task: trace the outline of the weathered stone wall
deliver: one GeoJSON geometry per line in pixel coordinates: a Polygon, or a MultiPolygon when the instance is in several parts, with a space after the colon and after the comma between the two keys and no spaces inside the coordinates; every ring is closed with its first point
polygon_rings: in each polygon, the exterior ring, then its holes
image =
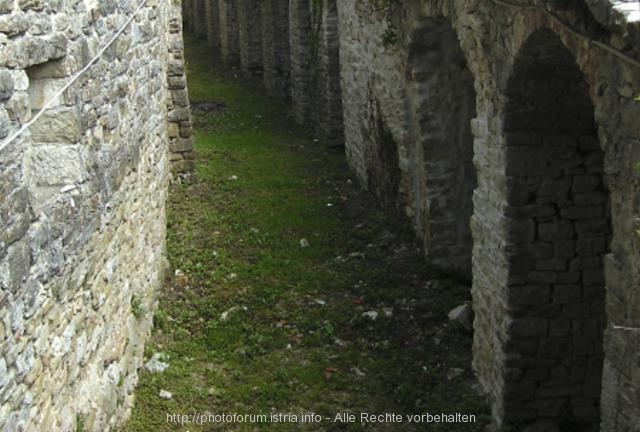
{"type": "Polygon", "coordinates": [[[239,38],[237,16],[237,3],[233,0],[218,0],[219,10],[218,18],[219,22],[220,40],[221,55],[223,63],[226,67],[239,66],[240,57],[239,38]]]}
{"type": "Polygon", "coordinates": [[[165,202],[169,177],[167,105],[171,98],[167,88],[169,32],[178,38],[175,23],[181,11],[162,0],[142,2],[0,2],[0,228],[0,430],[74,431],[82,421],[86,430],[109,431],[127,415],[153,313],[155,289],[160,285],[164,269],[165,202]],[[95,56],[134,13],[136,18],[78,79],[72,77],[95,56]],[[37,121],[15,139],[7,139],[51,100],[53,104],[37,121]],[[53,101],[54,95],[71,81],[71,86],[53,101]]]}
{"type": "Polygon", "coordinates": [[[300,124],[307,124],[311,123],[311,108],[312,102],[310,89],[312,84],[311,69],[311,58],[312,54],[311,39],[311,11],[309,0],[291,0],[289,3],[289,35],[291,79],[290,87],[292,104],[292,110],[295,120],[300,124]]]}
{"type": "Polygon", "coordinates": [[[205,2],[209,0],[191,0],[192,4],[193,27],[192,30],[195,35],[202,38],[206,37],[207,33],[207,19],[205,2]]]}
{"type": "Polygon", "coordinates": [[[342,96],[340,80],[340,55],[337,2],[336,0],[311,1],[311,69],[312,83],[310,91],[312,121],[318,130],[320,137],[331,146],[338,146],[344,143],[343,129],[342,96]]]}
{"type": "Polygon", "coordinates": [[[167,80],[171,98],[168,105],[168,130],[171,171],[175,180],[190,182],[193,178],[195,168],[194,159],[191,116],[186,77],[184,59],[184,48],[182,34],[182,20],[177,6],[173,5],[171,18],[169,22],[168,47],[169,52],[168,59],[168,75],[167,80]]]}
{"type": "MultiPolygon", "coordinates": [[[[464,271],[472,248],[473,305],[475,310],[474,363],[479,379],[494,400],[494,413],[500,422],[518,424],[546,418],[587,430],[601,421],[601,431],[638,431],[640,384],[633,363],[640,359],[638,297],[637,176],[634,165],[640,158],[638,147],[640,104],[632,100],[640,91],[639,68],[591,44],[538,7],[511,7],[488,1],[405,2],[389,20],[360,2],[339,2],[342,84],[348,157],[362,183],[377,192],[385,202],[402,205],[425,241],[425,249],[432,262],[464,271]],[[399,41],[384,46],[389,22],[395,27],[399,41]],[[471,213],[471,238],[463,230],[471,213]]],[[[637,32],[619,31],[630,28],[605,1],[590,1],[591,9],[567,2],[555,5],[559,17],[590,37],[625,49],[638,59],[637,32]]]]}
{"type": "MultiPolygon", "coordinates": [[[[640,159],[640,103],[632,99],[640,93],[640,30],[620,12],[629,8],[623,1],[591,0],[580,2],[537,0],[518,2],[486,0],[402,0],[389,11],[374,1],[290,0],[287,18],[274,19],[272,0],[263,2],[263,64],[266,82],[277,47],[272,27],[288,20],[292,109],[297,121],[314,125],[319,137],[336,144],[346,139],[346,155],[359,180],[389,206],[401,208],[412,221],[431,263],[471,278],[474,312],[474,367],[481,383],[493,400],[497,423],[518,425],[545,419],[579,430],[638,431],[640,422],[640,298],[637,288],[640,281],[638,175],[635,165],[640,159]]],[[[238,29],[226,24],[220,15],[221,40],[237,38],[238,29]]],[[[240,51],[227,42],[228,57],[240,51]]],[[[275,77],[266,87],[285,83],[275,77]]]]}
{"type": "Polygon", "coordinates": [[[262,40],[262,31],[261,8],[265,2],[258,2],[254,0],[238,0],[237,5],[238,35],[239,39],[240,61],[240,65],[244,75],[248,77],[257,76],[262,76],[263,67],[262,50],[263,45],[262,40]]]}
{"type": "Polygon", "coordinates": [[[220,52],[219,9],[218,0],[206,0],[205,5],[207,41],[212,50],[212,54],[218,56],[220,52]]]}
{"type": "Polygon", "coordinates": [[[290,99],[290,66],[291,60],[289,42],[289,9],[288,0],[265,0],[261,3],[262,15],[262,46],[264,66],[264,84],[268,93],[274,96],[287,99],[290,99]]]}

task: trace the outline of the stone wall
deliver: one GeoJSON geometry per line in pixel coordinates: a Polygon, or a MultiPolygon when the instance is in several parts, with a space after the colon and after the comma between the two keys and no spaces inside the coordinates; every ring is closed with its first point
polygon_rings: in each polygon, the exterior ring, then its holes
{"type": "MultiPolygon", "coordinates": [[[[219,0],[206,0],[205,4],[207,43],[212,50],[212,54],[218,56],[220,55],[220,39],[219,16],[219,0]]],[[[183,5],[188,4],[188,0],[184,0],[183,5]]]]}
{"type": "Polygon", "coordinates": [[[179,39],[179,9],[161,0],[149,0],[145,3],[100,1],[90,2],[0,2],[0,260],[0,430],[111,430],[127,415],[153,313],[156,290],[161,283],[165,266],[165,203],[169,178],[168,104],[172,107],[167,81],[171,53],[172,80],[182,67],[170,39],[179,39]],[[13,139],[13,134],[51,100],[51,105],[29,128],[13,139]],[[120,27],[126,28],[102,54],[100,51],[120,27]],[[76,79],[75,75],[97,55],[97,60],[76,79]]]}
{"type": "Polygon", "coordinates": [[[640,160],[638,123],[640,104],[632,100],[640,91],[639,67],[591,44],[559,21],[565,22],[605,44],[626,48],[627,55],[639,57],[637,35],[608,2],[590,1],[589,8],[567,2],[547,5],[556,12],[545,12],[532,2],[526,7],[513,7],[488,1],[407,2],[389,16],[356,2],[339,2],[341,70],[347,155],[362,184],[376,192],[385,203],[402,206],[423,239],[430,262],[467,274],[471,268],[473,305],[475,311],[474,366],[480,381],[494,401],[494,414],[499,423],[523,424],[546,418],[566,427],[590,430],[600,423],[603,431],[637,431],[640,417],[640,385],[632,364],[640,357],[638,299],[638,176],[633,164],[640,160]],[[398,40],[385,46],[391,28],[398,40]]]}
{"type": "Polygon", "coordinates": [[[288,0],[266,0],[261,2],[262,16],[262,45],[264,65],[264,82],[265,88],[269,94],[282,98],[289,99],[290,95],[290,66],[291,60],[289,42],[289,11],[288,0]]]}
{"type": "Polygon", "coordinates": [[[311,69],[311,57],[312,53],[311,38],[311,11],[309,0],[290,0],[289,5],[289,36],[291,79],[290,85],[291,87],[292,112],[297,123],[303,124],[307,124],[311,123],[311,108],[312,102],[310,89],[312,84],[311,69]]]}
{"type": "MultiPolygon", "coordinates": [[[[625,18],[628,2],[608,0],[565,1],[403,0],[398,2],[289,0],[288,15],[275,20],[272,7],[278,0],[262,2],[263,64],[267,89],[279,84],[289,88],[295,120],[314,125],[318,137],[331,144],[345,143],[347,157],[360,182],[388,206],[399,208],[411,219],[430,263],[472,280],[473,307],[475,312],[473,356],[476,375],[492,401],[497,424],[517,427],[545,419],[567,430],[640,431],[640,299],[639,224],[639,175],[635,166],[640,159],[640,104],[633,99],[640,93],[640,25],[625,18]],[[271,29],[287,21],[291,84],[274,76],[267,79],[278,44],[271,29]]],[[[238,30],[219,17],[220,40],[237,38],[238,30]]],[[[237,50],[228,42],[225,63],[237,50]]],[[[226,0],[227,8],[238,3],[226,0]]]]}
{"type": "Polygon", "coordinates": [[[218,0],[219,9],[218,18],[219,22],[218,25],[220,37],[220,42],[221,58],[226,67],[238,66],[240,61],[240,52],[239,37],[237,17],[237,3],[233,0],[218,0]]]}
{"type": "Polygon", "coordinates": [[[321,139],[332,146],[341,146],[344,142],[343,130],[342,97],[340,78],[340,55],[337,2],[336,0],[311,1],[311,71],[312,81],[310,98],[313,102],[311,106],[312,121],[318,130],[321,139]]]}
{"type": "Polygon", "coordinates": [[[168,48],[168,73],[167,82],[171,97],[168,106],[168,131],[170,155],[170,166],[174,180],[189,182],[193,180],[195,168],[194,159],[191,116],[184,60],[184,48],[182,34],[182,21],[179,6],[172,5],[172,14],[169,21],[168,48]]]}
{"type": "Polygon", "coordinates": [[[263,69],[262,48],[263,48],[262,37],[261,5],[267,2],[257,2],[254,0],[239,0],[237,3],[237,11],[239,46],[240,56],[240,66],[243,72],[246,77],[258,76],[262,76],[263,69]]]}

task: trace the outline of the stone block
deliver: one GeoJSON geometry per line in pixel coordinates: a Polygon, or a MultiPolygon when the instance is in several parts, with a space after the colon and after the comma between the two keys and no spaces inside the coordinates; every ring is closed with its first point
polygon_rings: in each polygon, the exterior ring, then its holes
{"type": "Polygon", "coordinates": [[[7,112],[3,106],[0,106],[0,139],[2,139],[8,136],[9,134],[10,120],[9,116],[7,112]]]}
{"type": "Polygon", "coordinates": [[[167,129],[168,137],[171,138],[177,138],[179,135],[179,127],[178,123],[174,122],[168,122],[167,129]]]}
{"type": "Polygon", "coordinates": [[[558,284],[553,286],[553,302],[557,304],[568,304],[577,303],[582,300],[582,289],[581,285],[575,284],[558,284]]]}
{"type": "Polygon", "coordinates": [[[48,143],[74,144],[79,142],[83,134],[83,130],[78,112],[75,108],[70,108],[63,107],[46,111],[31,127],[31,137],[35,142],[48,143]]]}
{"type": "Polygon", "coordinates": [[[569,376],[569,371],[563,366],[557,366],[555,367],[550,369],[549,374],[549,379],[553,381],[561,382],[567,380],[569,376]]]}
{"type": "Polygon", "coordinates": [[[534,380],[526,378],[516,382],[507,382],[504,390],[505,398],[512,402],[525,401],[533,399],[537,386],[534,380]]]}
{"type": "Polygon", "coordinates": [[[539,382],[540,381],[544,381],[548,379],[549,377],[549,369],[545,368],[534,368],[526,370],[526,375],[525,375],[527,379],[539,382]]]}
{"type": "Polygon", "coordinates": [[[539,284],[537,285],[530,285],[511,287],[509,289],[509,298],[510,304],[518,306],[536,305],[548,303],[550,299],[551,287],[548,285],[539,284]]]}
{"type": "Polygon", "coordinates": [[[29,22],[24,14],[13,14],[9,15],[0,15],[0,33],[3,33],[10,37],[14,37],[25,32],[29,26],[29,22]]]}
{"type": "Polygon", "coordinates": [[[540,239],[544,241],[567,240],[573,238],[574,234],[575,234],[572,222],[567,220],[558,220],[556,221],[538,223],[538,235],[540,239]]]}
{"type": "Polygon", "coordinates": [[[513,244],[528,243],[533,242],[535,237],[535,222],[531,219],[507,219],[508,241],[513,244]]]}
{"type": "Polygon", "coordinates": [[[548,319],[554,319],[558,318],[561,314],[562,309],[560,305],[552,304],[547,304],[545,305],[535,305],[530,307],[529,314],[530,316],[543,318],[548,319]]]}
{"type": "Polygon", "coordinates": [[[585,319],[574,319],[572,322],[572,328],[571,330],[572,338],[576,340],[596,340],[602,333],[603,324],[599,319],[595,318],[589,318],[585,319]]]}
{"type": "Polygon", "coordinates": [[[574,284],[580,282],[581,278],[581,272],[576,270],[570,270],[572,271],[558,272],[556,275],[556,284],[574,284]]]}
{"type": "Polygon", "coordinates": [[[537,389],[536,393],[536,397],[544,399],[551,398],[564,397],[568,397],[572,395],[574,391],[573,386],[567,385],[558,384],[557,386],[551,387],[542,387],[537,389]]]}
{"type": "Polygon", "coordinates": [[[595,205],[593,206],[572,206],[566,207],[561,209],[560,213],[563,218],[575,220],[582,219],[589,219],[602,218],[605,213],[605,207],[601,205],[595,205]]]}
{"type": "Polygon", "coordinates": [[[579,237],[599,237],[606,236],[609,232],[609,225],[608,221],[603,218],[599,218],[595,219],[587,219],[579,220],[575,221],[575,230],[579,237]]]}
{"type": "Polygon", "coordinates": [[[528,260],[546,259],[552,257],[554,253],[552,243],[536,242],[534,243],[529,243],[518,245],[507,245],[506,249],[507,257],[510,262],[521,260],[523,259],[528,260]]]}
{"type": "Polygon", "coordinates": [[[83,158],[79,146],[60,146],[45,145],[32,148],[28,152],[28,159],[27,166],[29,166],[31,175],[36,185],[41,186],[65,185],[84,182],[88,176],[83,158]]]}
{"type": "Polygon", "coordinates": [[[557,276],[555,272],[551,271],[531,271],[527,277],[528,281],[534,284],[552,284],[556,282],[557,276]]]}
{"type": "Polygon", "coordinates": [[[553,337],[564,337],[569,335],[571,330],[571,321],[564,319],[558,319],[554,320],[550,320],[549,335],[553,337]]]}
{"type": "Polygon", "coordinates": [[[518,207],[512,206],[507,207],[504,214],[508,217],[516,219],[529,218],[537,218],[548,217],[552,216],[556,214],[555,208],[551,205],[528,204],[528,205],[518,207]]]}
{"type": "Polygon", "coordinates": [[[541,341],[539,351],[539,356],[545,358],[549,358],[564,357],[571,353],[572,346],[570,338],[549,338],[541,341]]]}
{"type": "Polygon", "coordinates": [[[601,181],[599,176],[591,174],[586,174],[584,175],[576,175],[573,179],[572,191],[574,195],[580,193],[595,191],[601,187],[601,181]]]}
{"type": "MultiPolygon", "coordinates": [[[[536,260],[535,265],[536,270],[544,271],[548,271],[559,272],[567,270],[568,266],[568,262],[566,259],[556,258],[545,260],[536,260]]],[[[557,274],[556,272],[555,280],[557,281],[557,274]]]]}
{"type": "Polygon", "coordinates": [[[582,256],[574,258],[570,261],[570,269],[574,270],[598,269],[602,267],[601,260],[601,256],[582,256]]]}
{"type": "Polygon", "coordinates": [[[8,282],[8,286],[2,288],[9,288],[15,295],[18,291],[26,279],[29,272],[31,262],[30,249],[27,242],[24,240],[20,240],[8,248],[7,255],[8,271],[9,275],[8,282]]]}
{"type": "Polygon", "coordinates": [[[179,153],[191,151],[193,147],[191,139],[179,138],[176,139],[171,141],[170,148],[171,152],[174,152],[179,153]]]}
{"type": "Polygon", "coordinates": [[[595,237],[593,238],[583,238],[578,240],[576,244],[576,250],[578,255],[585,256],[596,256],[601,255],[607,251],[608,245],[608,237],[595,237]]]}
{"type": "Polygon", "coordinates": [[[188,108],[174,108],[168,112],[168,118],[167,116],[168,121],[175,122],[186,121],[190,119],[190,112],[188,108]]]}
{"type": "Polygon", "coordinates": [[[12,0],[0,0],[0,14],[6,14],[12,11],[14,5],[14,1],[12,0]]]}
{"type": "Polygon", "coordinates": [[[601,268],[595,268],[593,269],[586,269],[582,271],[583,284],[590,286],[604,286],[605,282],[604,273],[601,268]]]}
{"type": "Polygon", "coordinates": [[[540,186],[537,191],[538,196],[553,196],[564,197],[568,196],[571,186],[572,182],[567,178],[554,179],[552,178],[544,178],[541,182],[540,186]]]}
{"type": "Polygon", "coordinates": [[[595,354],[594,346],[593,342],[585,341],[573,341],[573,351],[574,355],[583,356],[590,356],[595,354]]]}
{"type": "Polygon", "coordinates": [[[607,201],[607,196],[604,192],[600,191],[591,191],[593,192],[580,193],[574,194],[573,199],[574,203],[578,206],[586,206],[601,205],[605,205],[607,201]]]}
{"type": "Polygon", "coordinates": [[[547,335],[548,327],[548,320],[542,318],[527,317],[523,318],[515,319],[509,323],[508,330],[509,335],[514,338],[521,338],[525,339],[530,338],[539,338],[547,335]]]}
{"type": "Polygon", "coordinates": [[[14,81],[12,75],[9,71],[4,70],[0,70],[0,102],[9,99],[13,95],[14,89],[14,81]]]}
{"type": "Polygon", "coordinates": [[[566,259],[575,256],[576,250],[576,244],[574,240],[567,240],[565,241],[559,241],[553,243],[554,255],[557,258],[561,258],[566,259]]]}
{"type": "Polygon", "coordinates": [[[590,303],[584,302],[579,303],[565,304],[562,311],[562,317],[566,319],[577,319],[575,320],[587,319],[591,317],[591,310],[590,303]]]}

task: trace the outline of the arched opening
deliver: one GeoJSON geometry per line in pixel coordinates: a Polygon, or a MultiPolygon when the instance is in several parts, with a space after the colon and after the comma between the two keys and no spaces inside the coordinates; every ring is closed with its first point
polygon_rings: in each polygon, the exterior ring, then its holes
{"type": "Polygon", "coordinates": [[[569,51],[551,30],[543,29],[530,36],[517,56],[507,88],[507,102],[504,129],[506,144],[507,206],[506,210],[508,277],[507,309],[510,316],[505,346],[506,362],[504,397],[504,419],[506,423],[546,418],[557,423],[562,430],[597,430],[603,356],[604,299],[605,295],[603,258],[608,249],[610,232],[607,189],[603,181],[603,153],[599,144],[593,106],[585,80],[569,51]]]}
{"type": "Polygon", "coordinates": [[[427,256],[437,266],[460,272],[470,279],[472,242],[469,223],[473,210],[472,195],[477,183],[473,159],[473,138],[471,130],[471,120],[476,115],[473,77],[468,68],[456,34],[449,19],[439,17],[426,20],[419,30],[413,35],[409,50],[407,77],[409,88],[407,94],[413,117],[415,143],[413,159],[417,165],[413,169],[408,191],[403,191],[407,196],[418,234],[423,237],[427,256]]]}

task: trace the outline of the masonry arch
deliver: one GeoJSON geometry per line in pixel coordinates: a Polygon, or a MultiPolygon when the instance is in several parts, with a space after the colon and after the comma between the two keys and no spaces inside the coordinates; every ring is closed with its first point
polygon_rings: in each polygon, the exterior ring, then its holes
{"type": "Polygon", "coordinates": [[[609,247],[610,229],[607,188],[603,180],[603,152],[599,144],[593,106],[587,84],[571,53],[553,31],[545,28],[535,32],[526,40],[516,58],[506,91],[507,100],[504,124],[507,197],[506,216],[507,237],[506,241],[508,285],[506,303],[510,322],[504,347],[507,360],[504,397],[504,421],[509,422],[548,418],[558,423],[562,430],[597,430],[602,369],[605,285],[603,258],[609,247]]]}
{"type": "Polygon", "coordinates": [[[431,262],[440,267],[457,270],[470,279],[472,242],[469,224],[473,211],[472,194],[477,184],[476,173],[473,163],[473,136],[471,130],[471,120],[476,116],[474,78],[469,69],[457,35],[449,18],[435,17],[425,20],[413,36],[409,46],[407,75],[408,85],[407,96],[413,119],[414,160],[417,165],[407,193],[418,233],[423,237],[426,252],[431,262]]]}

